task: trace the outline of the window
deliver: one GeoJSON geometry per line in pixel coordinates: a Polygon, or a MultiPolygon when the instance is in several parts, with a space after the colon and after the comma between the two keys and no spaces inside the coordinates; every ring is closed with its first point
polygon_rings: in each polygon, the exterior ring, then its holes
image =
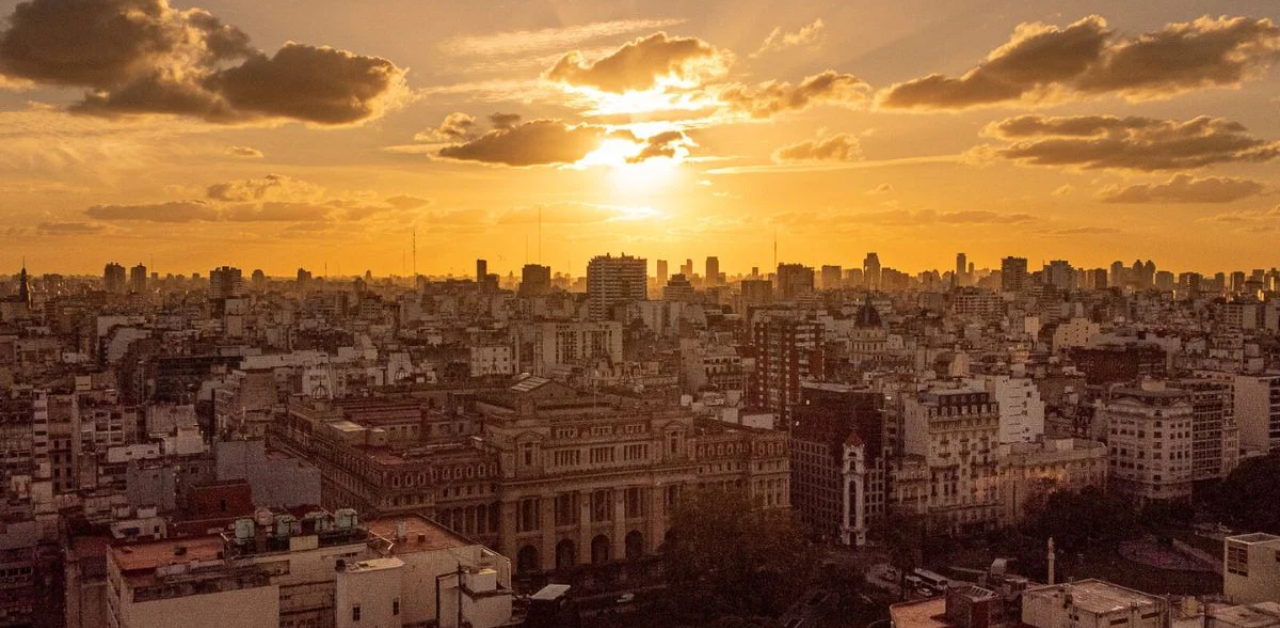
{"type": "Polygon", "coordinates": [[[359,604],[352,605],[352,621],[360,621],[361,617],[361,608],[359,604]]]}
{"type": "Polygon", "coordinates": [[[393,599],[392,610],[393,615],[398,616],[400,613],[400,600],[397,598],[393,599]]]}
{"type": "Polygon", "coordinates": [[[526,466],[533,466],[533,443],[522,443],[520,447],[522,452],[523,464],[526,466]]]}
{"type": "Polygon", "coordinates": [[[1247,576],[1249,571],[1248,562],[1248,548],[1234,544],[1227,547],[1227,570],[1233,574],[1247,576]]]}

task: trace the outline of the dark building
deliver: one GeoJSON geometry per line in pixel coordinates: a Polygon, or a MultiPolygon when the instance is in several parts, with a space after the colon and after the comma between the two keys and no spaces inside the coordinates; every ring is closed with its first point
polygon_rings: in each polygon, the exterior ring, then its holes
{"type": "Polygon", "coordinates": [[[1070,358],[1084,375],[1089,385],[1101,385],[1132,382],[1144,377],[1163,377],[1166,372],[1166,353],[1159,345],[1142,343],[1141,344],[1111,345],[1092,348],[1074,348],[1069,351],[1070,358]]]}
{"type": "Polygon", "coordinates": [[[825,538],[840,539],[845,517],[844,509],[853,509],[857,494],[852,488],[846,493],[845,474],[849,462],[846,458],[846,444],[854,443],[864,447],[866,474],[863,496],[865,516],[871,521],[883,514],[885,501],[884,422],[881,407],[882,394],[840,384],[813,384],[802,387],[801,401],[794,410],[791,438],[791,505],[811,532],[825,538]]]}

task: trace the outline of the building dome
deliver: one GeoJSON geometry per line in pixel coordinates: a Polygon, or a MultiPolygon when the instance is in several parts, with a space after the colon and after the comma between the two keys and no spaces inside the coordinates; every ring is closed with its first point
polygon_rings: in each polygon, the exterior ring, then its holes
{"type": "Polygon", "coordinates": [[[882,328],[883,324],[878,311],[868,300],[861,306],[856,315],[855,324],[855,328],[882,328]]]}

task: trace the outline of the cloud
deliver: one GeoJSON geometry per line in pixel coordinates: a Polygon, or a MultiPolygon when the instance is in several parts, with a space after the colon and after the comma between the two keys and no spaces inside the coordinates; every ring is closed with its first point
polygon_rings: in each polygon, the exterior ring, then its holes
{"type": "Polygon", "coordinates": [[[225,154],[231,156],[249,158],[261,158],[265,156],[261,151],[255,148],[246,146],[232,146],[225,149],[225,154]]]}
{"type": "Polygon", "coordinates": [[[770,222],[778,224],[805,225],[864,225],[882,227],[912,227],[939,224],[1016,224],[1036,221],[1036,216],[1024,213],[1004,213],[981,210],[966,210],[947,212],[940,212],[933,210],[892,209],[872,212],[855,212],[830,210],[817,213],[804,211],[786,212],[773,217],[770,222]]]}
{"type": "Polygon", "coordinates": [[[470,137],[476,122],[474,116],[461,112],[455,112],[447,115],[438,127],[416,134],[413,140],[421,142],[458,141],[470,137]]]}
{"type": "Polygon", "coordinates": [[[668,84],[673,84],[683,87],[696,87],[702,85],[706,78],[723,74],[732,61],[732,54],[693,37],[670,37],[662,31],[628,42],[611,53],[594,61],[588,61],[580,51],[570,52],[559,59],[543,76],[549,80],[573,87],[589,87],[600,91],[619,94],[631,91],[646,91],[668,84]]]}
{"type": "Polygon", "coordinates": [[[1073,193],[1075,189],[1071,184],[1065,184],[1051,191],[1051,195],[1055,197],[1064,197],[1069,195],[1073,193]]]}
{"type": "Polygon", "coordinates": [[[824,36],[825,23],[820,18],[794,32],[785,32],[779,27],[775,27],[766,38],[759,49],[750,56],[757,57],[766,53],[777,52],[791,48],[813,45],[819,42],[824,36]]]}
{"type": "Polygon", "coordinates": [[[224,123],[269,119],[301,121],[321,125],[353,124],[377,117],[403,96],[403,71],[387,60],[331,49],[288,43],[271,57],[251,47],[247,34],[200,9],[177,10],[163,0],[31,0],[17,4],[0,36],[0,73],[7,81],[29,81],[41,85],[87,89],[84,98],[70,107],[72,111],[107,116],[135,114],[171,114],[224,123]]]}
{"type": "Polygon", "coordinates": [[[892,193],[895,187],[887,183],[883,183],[866,191],[866,195],[882,195],[892,193]]]}
{"type": "Polygon", "coordinates": [[[84,211],[87,216],[98,220],[116,222],[188,223],[199,222],[319,222],[348,223],[360,221],[379,215],[393,215],[430,205],[431,200],[408,196],[393,196],[382,201],[370,200],[368,194],[352,196],[330,196],[323,188],[311,183],[281,175],[268,175],[262,178],[216,183],[206,187],[205,198],[140,204],[103,204],[91,206],[84,211]]]}
{"type": "Polygon", "coordinates": [[[982,62],[958,78],[935,74],[889,86],[877,95],[879,106],[892,109],[951,110],[1007,104],[1047,104],[1111,94],[1133,101],[1160,99],[1205,88],[1230,88],[1261,75],[1280,56],[1280,28],[1269,19],[1242,17],[1200,18],[1190,22],[1168,24],[1161,29],[1130,38],[1117,36],[1102,18],[1094,14],[1064,28],[1038,23],[1019,24],[1010,40],[987,55],[982,62]]]}
{"type": "Polygon", "coordinates": [[[856,161],[862,159],[861,147],[857,138],[850,134],[841,134],[824,137],[820,136],[814,139],[806,140],[778,148],[773,152],[772,157],[775,162],[834,161],[856,161]]]}
{"type": "Polygon", "coordinates": [[[64,236],[89,235],[99,234],[112,230],[109,225],[98,223],[78,221],[58,221],[54,222],[44,222],[37,225],[35,232],[39,235],[64,236]]]}
{"type": "Polygon", "coordinates": [[[488,117],[493,128],[497,129],[508,130],[517,125],[521,119],[520,114],[510,113],[494,113],[488,117]]]}
{"type": "Polygon", "coordinates": [[[515,166],[529,166],[574,163],[599,147],[606,131],[603,127],[592,125],[570,125],[558,120],[535,120],[506,128],[495,128],[469,141],[444,147],[438,151],[437,156],[449,159],[515,166]]]}
{"type": "Polygon", "coordinates": [[[985,135],[1010,141],[1005,147],[982,146],[973,152],[978,159],[1005,159],[1028,165],[1067,166],[1085,169],[1123,169],[1143,171],[1185,170],[1223,163],[1270,161],[1280,155],[1280,143],[1251,136],[1242,125],[1222,119],[1203,116],[1184,121],[1154,119],[1142,117],[1084,116],[1056,117],[1025,115],[993,123],[984,130],[985,135]]]}
{"type": "Polygon", "coordinates": [[[530,224],[540,221],[551,224],[585,224],[609,222],[627,222],[655,218],[664,215],[660,210],[644,206],[625,206],[572,202],[560,202],[518,207],[500,212],[490,218],[493,223],[502,225],[509,224],[530,224]]]}
{"type": "Polygon", "coordinates": [[[262,178],[216,183],[207,187],[206,194],[208,199],[220,201],[239,202],[270,200],[285,201],[317,199],[324,195],[323,189],[311,183],[282,175],[270,174],[262,178]]]}
{"type": "Polygon", "coordinates": [[[754,89],[739,85],[731,86],[720,93],[719,98],[730,111],[747,114],[754,118],[768,118],[783,112],[801,110],[813,105],[829,105],[856,108],[866,104],[868,87],[865,82],[855,76],[828,70],[819,74],[807,77],[796,85],[786,82],[771,81],[760,84],[754,89]]]}
{"type": "Polygon", "coordinates": [[[683,23],[681,19],[636,19],[632,20],[617,20],[535,30],[506,31],[482,35],[456,36],[444,40],[440,45],[441,51],[453,56],[500,56],[504,57],[525,56],[542,52],[563,50],[568,47],[630,33],[663,28],[683,23]]]}
{"type": "Polygon", "coordinates": [[[217,207],[211,203],[203,201],[175,201],[170,202],[151,204],[110,205],[93,205],[84,212],[88,216],[99,220],[118,221],[137,221],[179,223],[202,221],[210,222],[220,220],[220,213],[217,207]]]}
{"type": "Polygon", "coordinates": [[[1038,235],[1052,237],[1082,236],[1091,235],[1109,235],[1123,233],[1120,229],[1109,227],[1086,226],[1080,227],[1066,228],[1039,232],[1038,235]]]}
{"type": "Polygon", "coordinates": [[[645,146],[635,155],[627,158],[627,163],[639,163],[654,158],[667,158],[674,159],[686,148],[693,143],[682,131],[666,131],[658,133],[643,140],[645,146]]]}
{"type": "Polygon", "coordinates": [[[1103,189],[1099,196],[1104,203],[1228,203],[1261,194],[1265,191],[1265,186],[1257,181],[1231,177],[1214,177],[1198,178],[1190,174],[1178,173],[1164,183],[1131,185],[1126,187],[1113,186],[1103,189]]]}

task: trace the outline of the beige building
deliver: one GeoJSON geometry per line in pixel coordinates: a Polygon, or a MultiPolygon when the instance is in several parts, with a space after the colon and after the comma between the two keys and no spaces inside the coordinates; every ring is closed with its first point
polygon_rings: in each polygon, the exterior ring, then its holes
{"type": "Polygon", "coordinates": [[[896,474],[895,502],[926,516],[930,530],[936,533],[963,535],[980,533],[994,528],[1000,520],[999,468],[998,464],[999,412],[989,393],[973,391],[965,387],[950,388],[939,384],[926,391],[907,396],[903,404],[903,451],[906,455],[896,474]]]}
{"type": "Polygon", "coordinates": [[[1083,580],[1068,584],[1050,585],[1027,589],[1023,594],[1021,620],[1023,624],[1032,628],[1061,628],[1068,625],[1077,628],[1167,628],[1170,615],[1169,603],[1164,599],[1099,580],[1083,580]]]}
{"type": "Polygon", "coordinates": [[[1235,604],[1252,604],[1262,602],[1280,602],[1280,536],[1260,533],[1227,537],[1224,542],[1224,561],[1223,584],[1224,595],[1235,604]]]}
{"type": "Polygon", "coordinates": [[[1145,379],[1139,387],[1113,387],[1104,401],[1099,402],[1095,424],[1105,432],[1109,451],[1110,473],[1109,486],[1118,493],[1131,497],[1139,508],[1153,502],[1184,501],[1190,499],[1192,490],[1192,450],[1194,409],[1191,392],[1167,388],[1163,382],[1145,379]]]}

